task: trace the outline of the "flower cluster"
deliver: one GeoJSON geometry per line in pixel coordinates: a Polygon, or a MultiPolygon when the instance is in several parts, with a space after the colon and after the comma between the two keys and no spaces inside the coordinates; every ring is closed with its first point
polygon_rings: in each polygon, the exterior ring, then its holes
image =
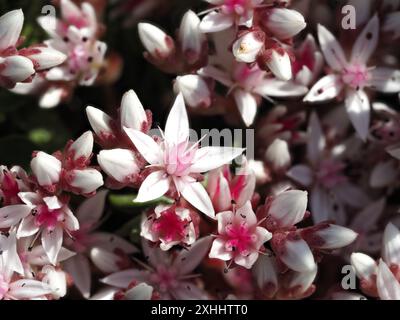
{"type": "MultiPolygon", "coordinates": [[[[41,16],[37,21],[49,38],[42,44],[20,49],[23,19],[22,10],[11,11],[0,18],[0,85],[17,93],[36,94],[40,107],[51,108],[77,96],[77,86],[93,86],[102,81],[102,73],[111,63],[105,58],[107,43],[98,40],[109,31],[99,22],[100,12],[123,21],[123,27],[137,25],[138,38],[144,48],[144,60],[172,79],[170,94],[162,98],[173,102],[162,126],[158,110],[145,108],[134,90],[125,91],[117,108],[111,108],[109,100],[100,106],[86,105],[85,121],[91,128],[54,153],[34,150],[28,171],[19,166],[0,166],[0,299],[59,299],[71,293],[95,300],[224,299],[371,299],[400,300],[400,219],[392,213],[398,211],[400,115],[396,109],[400,92],[400,56],[381,45],[400,36],[396,1],[384,1],[373,7],[370,2],[350,1],[361,12],[356,29],[335,28],[336,21],[314,16],[306,1],[301,4],[285,0],[204,0],[202,12],[186,11],[174,36],[152,23],[137,21],[157,9],[168,10],[169,5],[156,1],[118,1],[108,11],[93,2],[60,0],[60,16],[41,16]],[[252,139],[242,148],[242,138],[215,140],[206,135],[198,137],[196,129],[209,128],[209,124],[201,123],[207,116],[232,129],[239,128],[253,132],[252,139]],[[318,276],[339,270],[347,264],[359,280],[359,287],[347,292],[335,276],[322,279],[318,276]]],[[[321,3],[314,11],[321,12],[334,9],[321,3]]]]}

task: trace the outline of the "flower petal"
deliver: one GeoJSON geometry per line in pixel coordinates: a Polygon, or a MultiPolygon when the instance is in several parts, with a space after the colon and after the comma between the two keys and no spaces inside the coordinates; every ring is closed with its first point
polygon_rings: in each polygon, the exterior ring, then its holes
{"type": "Polygon", "coordinates": [[[197,173],[206,172],[217,168],[230,163],[234,159],[241,155],[245,149],[240,148],[224,147],[204,147],[197,150],[190,170],[197,173]]]}
{"type": "Polygon", "coordinates": [[[246,126],[250,126],[254,121],[257,111],[257,106],[258,104],[255,96],[249,92],[245,91],[241,89],[238,89],[234,91],[234,98],[237,106],[244,122],[246,126]]]}
{"type": "Polygon", "coordinates": [[[144,124],[147,123],[147,117],[144,109],[139,99],[136,94],[133,90],[129,90],[129,91],[125,93],[122,99],[121,106],[121,127],[132,128],[130,129],[141,130],[144,124]]]}
{"type": "Polygon", "coordinates": [[[202,20],[199,26],[200,30],[204,33],[208,33],[217,32],[230,28],[233,24],[233,20],[231,16],[221,13],[213,11],[205,16],[202,20]]]}
{"type": "Polygon", "coordinates": [[[55,229],[51,231],[47,230],[42,231],[41,242],[42,240],[42,245],[48,257],[51,264],[56,265],[57,263],[58,254],[59,254],[62,245],[63,239],[63,232],[62,228],[58,227],[55,228],[55,229]]]}
{"type": "Polygon", "coordinates": [[[375,14],[368,23],[358,37],[353,47],[351,57],[351,64],[363,64],[365,65],[370,57],[374,52],[378,43],[379,33],[379,17],[375,14]]]}
{"type": "Polygon", "coordinates": [[[307,133],[308,137],[307,148],[307,155],[308,159],[313,165],[317,165],[319,162],[326,145],[325,137],[322,129],[321,124],[317,115],[314,111],[310,117],[307,133]]]}
{"type": "Polygon", "coordinates": [[[384,231],[383,238],[382,258],[389,266],[394,265],[400,265],[400,231],[396,226],[389,222],[384,231]]]}
{"type": "Polygon", "coordinates": [[[136,148],[146,160],[149,164],[160,164],[162,160],[162,153],[159,145],[155,142],[153,138],[146,134],[142,132],[137,130],[124,127],[124,130],[136,148]]]}
{"type": "Polygon", "coordinates": [[[299,183],[305,187],[310,186],[313,181],[313,173],[310,167],[309,167],[305,165],[297,165],[291,168],[290,168],[288,172],[286,173],[288,177],[299,183]]]}
{"type": "Polygon", "coordinates": [[[150,174],[142,183],[137,196],[134,201],[139,203],[143,202],[147,202],[158,198],[162,196],[169,190],[170,184],[170,180],[163,171],[157,171],[150,174]]]}
{"type": "Polygon", "coordinates": [[[323,26],[318,23],[318,37],[321,49],[324,55],[326,61],[333,70],[338,71],[342,70],[347,64],[346,58],[342,48],[332,33],[323,26]]]}
{"type": "Polygon", "coordinates": [[[370,106],[369,99],[365,92],[361,90],[357,91],[353,90],[349,90],[346,96],[345,103],[346,110],[353,125],[360,138],[365,141],[367,137],[369,131],[370,117],[370,106]]]}
{"type": "Polygon", "coordinates": [[[178,190],[182,195],[189,203],[212,219],[215,219],[215,212],[212,204],[208,194],[201,183],[197,182],[179,182],[178,185],[178,190]]]}
{"type": "Polygon", "coordinates": [[[343,88],[343,84],[338,76],[334,74],[329,75],[325,76],[318,81],[310,90],[303,100],[305,102],[317,102],[321,101],[330,100],[338,96],[343,88]]]}
{"type": "Polygon", "coordinates": [[[103,171],[113,178],[119,182],[123,183],[127,182],[132,175],[139,173],[139,169],[135,155],[132,151],[124,149],[113,149],[111,150],[102,150],[97,157],[99,164],[103,171]]]}
{"type": "Polygon", "coordinates": [[[8,294],[15,299],[19,300],[37,298],[45,295],[51,293],[51,288],[45,283],[37,280],[21,279],[11,283],[8,294]]]}
{"type": "Polygon", "coordinates": [[[198,240],[187,250],[182,250],[175,259],[173,265],[179,273],[179,275],[187,275],[191,273],[201,262],[209,251],[213,238],[212,236],[208,236],[202,238],[198,240]]]}
{"type": "Polygon", "coordinates": [[[176,145],[187,140],[189,137],[189,126],[188,117],[183,96],[180,92],[177,97],[171,110],[168,116],[165,127],[165,138],[167,142],[176,145]]]}
{"type": "Polygon", "coordinates": [[[400,300],[400,284],[391,271],[385,262],[381,259],[379,263],[377,278],[377,287],[379,295],[382,300],[400,300]]]}
{"type": "Polygon", "coordinates": [[[12,46],[15,46],[20,36],[21,31],[23,26],[24,16],[23,11],[20,9],[14,10],[7,13],[0,17],[0,52],[12,46]]]}
{"type": "Polygon", "coordinates": [[[369,81],[369,86],[375,90],[386,93],[395,93],[400,91],[400,70],[389,68],[378,67],[370,71],[371,77],[369,81]]]}
{"type": "Polygon", "coordinates": [[[88,299],[90,296],[91,278],[91,274],[89,260],[85,255],[81,254],[77,254],[77,255],[65,261],[63,265],[65,269],[72,277],[74,283],[83,296],[84,298],[88,299]]]}
{"type": "Polygon", "coordinates": [[[11,205],[1,208],[0,209],[0,228],[8,228],[19,223],[21,219],[25,218],[27,216],[31,213],[32,207],[28,205],[11,205]]]}

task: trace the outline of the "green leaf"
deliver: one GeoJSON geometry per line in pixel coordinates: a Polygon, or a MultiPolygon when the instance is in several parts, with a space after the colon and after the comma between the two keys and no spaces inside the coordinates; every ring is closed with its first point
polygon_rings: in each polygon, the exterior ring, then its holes
{"type": "Polygon", "coordinates": [[[138,203],[134,202],[134,198],[135,200],[137,196],[136,194],[110,194],[109,198],[110,204],[114,206],[115,207],[123,207],[136,208],[152,206],[160,204],[172,204],[174,203],[173,199],[164,196],[154,200],[147,202],[142,203],[138,203]]]}

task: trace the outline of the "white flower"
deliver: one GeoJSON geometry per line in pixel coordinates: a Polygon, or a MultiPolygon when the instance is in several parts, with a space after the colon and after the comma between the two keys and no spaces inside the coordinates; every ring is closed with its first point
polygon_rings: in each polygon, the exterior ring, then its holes
{"type": "Polygon", "coordinates": [[[164,138],[161,144],[157,144],[151,137],[137,130],[125,128],[125,131],[143,157],[155,169],[143,182],[139,190],[136,202],[146,202],[158,198],[167,193],[171,186],[175,187],[179,194],[195,207],[210,217],[214,218],[215,213],[210,199],[201,183],[191,176],[191,174],[197,174],[209,171],[229,162],[240,155],[244,149],[225,147],[209,147],[199,148],[197,144],[193,144],[189,142],[189,125],[186,110],[184,103],[183,97],[180,93],[177,98],[168,117],[163,135],[164,138]]]}
{"type": "Polygon", "coordinates": [[[316,102],[336,98],[341,92],[345,92],[345,106],[349,117],[355,129],[360,137],[365,140],[367,136],[370,122],[370,105],[369,98],[363,89],[370,88],[379,91],[389,93],[400,92],[400,71],[387,68],[368,68],[367,63],[377,46],[379,34],[379,20],[376,14],[369,22],[358,37],[353,47],[350,60],[346,59],[343,49],[332,34],[322,25],[318,25],[318,36],[321,48],[326,61],[333,72],[319,80],[311,89],[304,99],[307,102],[316,102]]]}

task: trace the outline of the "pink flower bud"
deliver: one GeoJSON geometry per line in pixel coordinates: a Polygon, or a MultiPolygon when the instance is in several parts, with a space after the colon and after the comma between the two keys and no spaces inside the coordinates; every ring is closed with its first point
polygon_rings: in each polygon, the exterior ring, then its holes
{"type": "Polygon", "coordinates": [[[306,242],[299,236],[294,233],[290,233],[286,235],[282,233],[275,233],[271,241],[274,252],[276,253],[278,257],[288,268],[298,272],[309,272],[315,269],[316,266],[313,254],[310,248],[306,242]]]}
{"type": "Polygon", "coordinates": [[[32,170],[36,177],[38,182],[41,186],[48,187],[53,185],[59,182],[61,170],[61,162],[55,157],[44,152],[40,151],[36,155],[31,162],[31,166],[32,170]]]}
{"type": "Polygon", "coordinates": [[[139,99],[136,94],[133,90],[129,90],[129,91],[125,93],[122,99],[121,106],[121,127],[125,127],[141,131],[147,124],[148,121],[146,113],[139,99]]]}
{"type": "Polygon", "coordinates": [[[276,196],[273,199],[268,210],[268,214],[274,219],[278,227],[290,227],[294,225],[303,220],[304,216],[306,212],[307,204],[307,192],[298,190],[289,190],[280,193],[276,196]]]}
{"type": "Polygon", "coordinates": [[[163,31],[157,27],[151,24],[147,23],[139,23],[138,28],[139,36],[142,43],[145,48],[153,58],[158,59],[164,59],[168,58],[174,49],[173,40],[163,31]]]}
{"type": "Polygon", "coordinates": [[[92,154],[93,146],[94,141],[92,131],[88,131],[83,134],[76,140],[75,140],[69,148],[69,150],[73,151],[74,155],[73,156],[73,160],[76,161],[82,159],[83,161],[84,162],[88,160],[92,154]]]}
{"type": "Polygon", "coordinates": [[[103,185],[103,178],[100,172],[95,169],[90,168],[82,170],[73,170],[70,172],[72,177],[70,184],[73,187],[79,190],[80,193],[85,194],[90,194],[96,191],[99,187],[103,185]]]}
{"type": "Polygon", "coordinates": [[[177,93],[181,92],[185,100],[186,104],[190,106],[195,108],[199,107],[208,108],[211,104],[211,93],[209,88],[207,84],[201,76],[195,75],[186,75],[182,76],[177,76],[175,83],[174,88],[177,93]]]}
{"type": "Polygon", "coordinates": [[[105,173],[110,176],[117,181],[121,183],[129,183],[133,177],[139,173],[140,168],[138,167],[136,158],[133,152],[129,150],[121,149],[115,149],[111,150],[102,150],[98,155],[97,159],[101,167],[105,173]]]}
{"type": "Polygon", "coordinates": [[[384,231],[383,240],[382,257],[387,264],[391,267],[393,265],[400,266],[400,232],[398,228],[393,224],[389,222],[384,231]]]}
{"type": "Polygon", "coordinates": [[[245,34],[235,41],[232,48],[233,54],[238,61],[241,62],[250,63],[256,61],[257,57],[264,45],[265,38],[265,34],[261,31],[252,31],[245,34]]]}
{"type": "Polygon", "coordinates": [[[35,66],[35,69],[39,71],[48,69],[61,64],[67,59],[67,56],[63,53],[54,49],[47,47],[35,47],[27,50],[27,54],[23,54],[33,61],[35,66]],[[32,50],[32,53],[28,52],[32,50]]]}
{"type": "Polygon", "coordinates": [[[278,50],[272,48],[269,55],[265,61],[266,64],[272,73],[279,79],[286,81],[290,80],[292,77],[292,70],[290,58],[286,51],[282,49],[278,50]]]}
{"type": "Polygon", "coordinates": [[[306,25],[304,18],[301,13],[297,12],[297,11],[284,8],[274,8],[268,12],[268,17],[263,23],[272,34],[279,39],[284,40],[291,38],[296,35],[307,26],[306,25]]]}
{"type": "Polygon", "coordinates": [[[372,258],[365,254],[361,253],[352,253],[351,256],[351,263],[354,268],[359,279],[369,281],[373,280],[372,276],[376,275],[377,271],[377,266],[376,262],[372,258]]]}
{"type": "Polygon", "coordinates": [[[357,238],[358,234],[352,230],[348,228],[332,224],[326,223],[322,223],[320,224],[303,230],[302,234],[303,238],[307,241],[310,246],[314,248],[331,250],[334,249],[338,249],[346,246],[353,242],[357,238]]]}
{"type": "Polygon", "coordinates": [[[112,126],[112,119],[106,114],[102,111],[89,105],[86,109],[86,113],[90,124],[95,133],[99,138],[101,142],[105,142],[110,138],[114,137],[112,126]]]}
{"type": "Polygon", "coordinates": [[[179,36],[183,52],[190,63],[196,62],[200,57],[202,53],[206,39],[205,35],[201,32],[199,27],[200,23],[200,19],[198,17],[193,11],[190,10],[183,16],[179,32],[179,36]]]}
{"type": "Polygon", "coordinates": [[[266,151],[265,155],[265,159],[267,163],[271,165],[274,170],[283,170],[288,167],[291,163],[291,158],[289,150],[288,143],[284,140],[279,139],[275,139],[271,144],[266,151]]]}

